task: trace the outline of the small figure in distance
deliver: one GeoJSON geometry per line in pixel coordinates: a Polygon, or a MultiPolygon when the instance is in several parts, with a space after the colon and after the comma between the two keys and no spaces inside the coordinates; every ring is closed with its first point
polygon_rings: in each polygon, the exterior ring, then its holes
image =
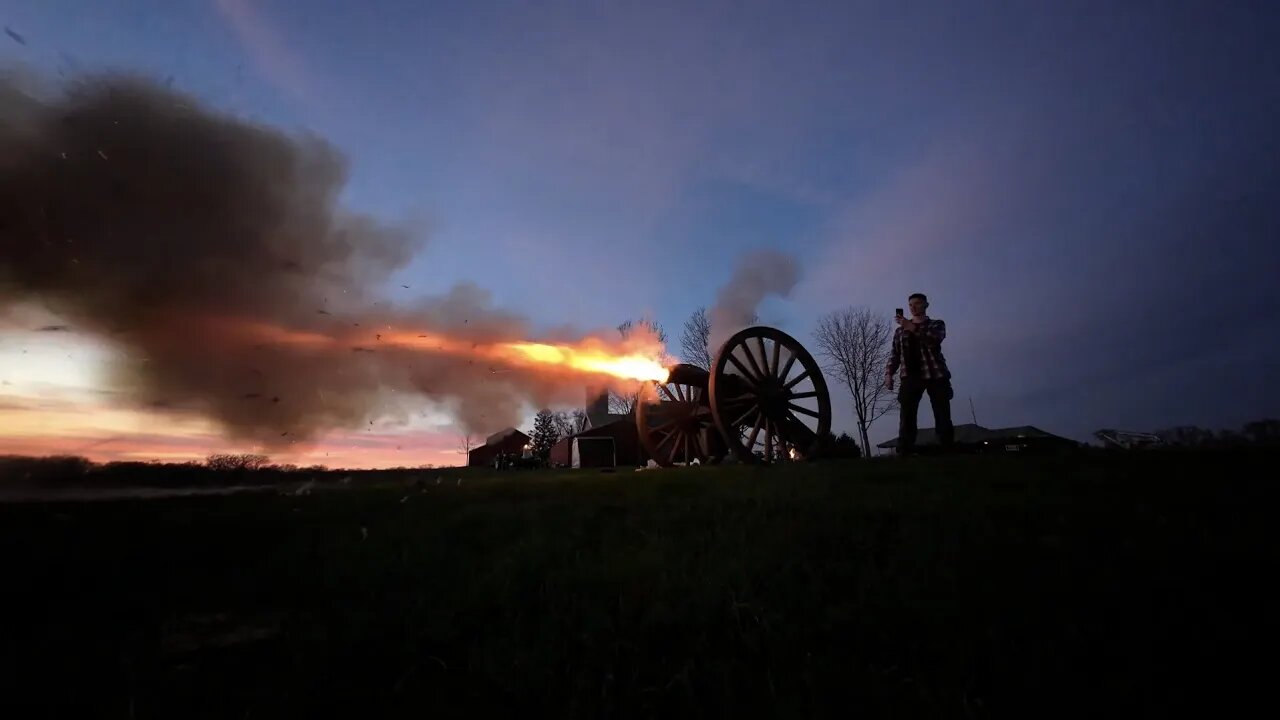
{"type": "Polygon", "coordinates": [[[900,405],[900,426],[897,450],[900,456],[916,452],[917,418],[920,401],[927,391],[933,412],[938,441],[943,452],[952,448],[954,440],[954,427],[952,422],[950,402],[954,395],[949,371],[941,347],[946,335],[945,322],[925,314],[929,305],[926,295],[914,292],[908,299],[911,318],[905,317],[901,308],[897,309],[895,320],[898,326],[894,332],[890,357],[886,366],[885,386],[892,391],[894,387],[894,375],[900,373],[901,382],[898,397],[900,405]]]}

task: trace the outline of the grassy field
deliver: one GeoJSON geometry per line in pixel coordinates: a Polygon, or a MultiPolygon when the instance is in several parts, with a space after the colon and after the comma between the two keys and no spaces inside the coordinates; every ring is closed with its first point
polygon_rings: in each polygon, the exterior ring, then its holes
{"type": "Polygon", "coordinates": [[[475,712],[593,718],[700,716],[850,717],[865,714],[911,717],[1043,717],[1073,710],[1166,713],[1200,701],[1219,711],[1260,690],[1273,615],[1273,483],[1263,480],[1276,457],[1217,453],[1062,458],[972,457],[829,463],[772,469],[729,467],[635,473],[551,472],[497,476],[426,470],[427,486],[336,487],[305,496],[262,495],[0,505],[0,546],[4,551],[0,704],[5,717],[146,717],[445,716],[475,712]]]}

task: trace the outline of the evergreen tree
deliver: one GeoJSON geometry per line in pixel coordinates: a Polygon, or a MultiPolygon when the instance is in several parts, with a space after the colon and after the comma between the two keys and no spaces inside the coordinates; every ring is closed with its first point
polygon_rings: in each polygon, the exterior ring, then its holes
{"type": "Polygon", "coordinates": [[[548,459],[552,446],[559,440],[559,433],[556,425],[555,414],[547,408],[539,411],[535,417],[532,439],[532,453],[544,461],[548,459]]]}

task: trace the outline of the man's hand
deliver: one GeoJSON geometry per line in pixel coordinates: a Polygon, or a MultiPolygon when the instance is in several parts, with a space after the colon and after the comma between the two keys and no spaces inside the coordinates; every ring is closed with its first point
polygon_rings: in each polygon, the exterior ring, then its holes
{"type": "Polygon", "coordinates": [[[904,316],[898,316],[897,321],[900,327],[906,332],[914,332],[918,329],[918,325],[911,319],[904,316]]]}

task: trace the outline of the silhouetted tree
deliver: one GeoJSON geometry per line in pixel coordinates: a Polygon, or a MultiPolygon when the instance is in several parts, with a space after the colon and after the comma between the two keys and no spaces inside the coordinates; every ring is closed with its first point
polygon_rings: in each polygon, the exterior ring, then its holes
{"type": "Polygon", "coordinates": [[[206,460],[206,468],[217,471],[256,471],[267,467],[270,463],[269,457],[265,455],[248,453],[236,454],[212,454],[206,460]]]}
{"type": "Polygon", "coordinates": [[[478,447],[483,444],[481,438],[469,432],[464,431],[458,435],[458,440],[457,453],[464,455],[469,456],[470,451],[478,447]]]}
{"type": "Polygon", "coordinates": [[[569,412],[561,411],[555,413],[553,417],[557,439],[562,439],[574,435],[577,431],[575,428],[575,417],[569,412]]]}
{"type": "MultiPolygon", "coordinates": [[[[709,371],[715,358],[715,354],[720,349],[709,347],[711,328],[710,321],[705,307],[698,307],[684,323],[681,338],[681,362],[695,365],[709,371]]],[[[748,322],[751,326],[759,322],[759,315],[754,313],[748,322]]]]}
{"type": "Polygon", "coordinates": [[[559,438],[555,420],[555,414],[547,408],[539,411],[535,417],[531,443],[532,454],[543,460],[547,460],[552,448],[559,438]]]}
{"type": "Polygon", "coordinates": [[[1184,425],[1157,431],[1154,434],[1160,437],[1163,442],[1169,445],[1184,447],[1204,447],[1214,444],[1216,438],[1213,430],[1192,425],[1184,425]]]}
{"type": "Polygon", "coordinates": [[[862,457],[863,453],[860,449],[857,441],[847,433],[842,432],[838,437],[833,432],[828,431],[826,439],[827,452],[827,456],[833,458],[857,458],[862,457]]]}
{"type": "Polygon", "coordinates": [[[1246,423],[1242,431],[1251,443],[1262,445],[1271,445],[1280,444],[1280,420],[1274,419],[1264,419],[1246,423]]]}
{"type": "Polygon", "coordinates": [[[870,456],[869,429],[876,420],[897,407],[897,396],[884,386],[884,369],[890,352],[893,334],[888,318],[874,314],[870,309],[850,307],[833,311],[822,317],[814,333],[815,341],[820,354],[826,361],[827,369],[845,385],[852,398],[863,455],[870,456]]]}
{"type": "Polygon", "coordinates": [[[710,371],[713,358],[708,345],[710,330],[710,324],[705,307],[698,307],[684,323],[681,339],[681,361],[697,366],[710,371]]]}

